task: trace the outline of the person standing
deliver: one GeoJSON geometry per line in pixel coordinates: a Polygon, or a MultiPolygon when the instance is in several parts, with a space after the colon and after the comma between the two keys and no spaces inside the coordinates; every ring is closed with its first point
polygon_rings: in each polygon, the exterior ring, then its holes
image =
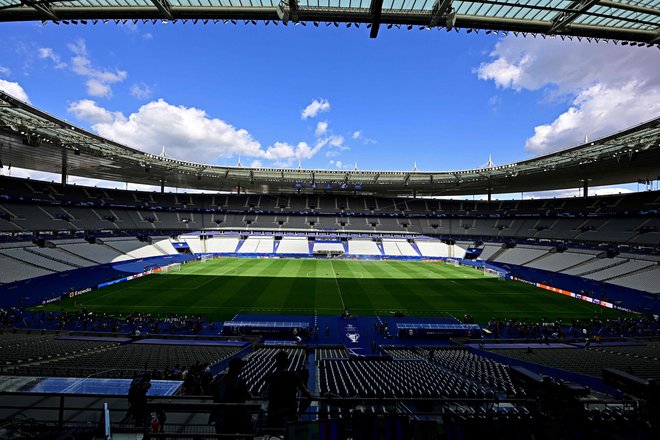
{"type": "Polygon", "coordinates": [[[270,375],[267,379],[268,417],[268,426],[272,428],[284,428],[287,421],[293,421],[297,420],[298,412],[297,395],[299,391],[306,398],[311,398],[311,394],[308,390],[297,372],[288,370],[289,363],[288,354],[284,351],[279,351],[275,356],[276,371],[270,375]]]}
{"type": "MultiPolygon", "coordinates": [[[[211,385],[213,393],[214,403],[245,403],[245,401],[252,398],[245,380],[241,376],[245,362],[239,358],[233,358],[229,363],[227,373],[216,378],[211,385]]],[[[225,434],[248,433],[251,431],[250,421],[252,417],[240,408],[226,406],[215,410],[211,413],[211,418],[215,425],[216,434],[225,434]]]]}

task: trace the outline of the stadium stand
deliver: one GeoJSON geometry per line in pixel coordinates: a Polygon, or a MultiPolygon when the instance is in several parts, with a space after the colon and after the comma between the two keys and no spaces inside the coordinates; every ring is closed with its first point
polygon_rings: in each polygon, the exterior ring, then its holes
{"type": "Polygon", "coordinates": [[[548,249],[544,247],[538,247],[532,246],[520,245],[513,248],[507,249],[502,252],[496,257],[491,259],[490,261],[507,264],[525,265],[542,256],[548,252],[548,249]]]}
{"type": "Polygon", "coordinates": [[[491,349],[492,353],[537,364],[550,366],[564,370],[596,377],[602,377],[602,370],[606,367],[616,368],[644,379],[660,379],[660,365],[657,361],[657,347],[649,346],[640,349],[619,347],[593,348],[585,349],[577,346],[569,348],[535,348],[531,350],[523,349],[491,349]],[[655,353],[655,356],[644,355],[639,353],[655,353]]]}
{"type": "Polygon", "coordinates": [[[0,264],[3,268],[0,272],[0,282],[5,283],[10,283],[16,281],[28,279],[51,274],[54,272],[51,270],[39,267],[33,266],[6,256],[0,253],[0,264]]]}
{"type": "Polygon", "coordinates": [[[309,246],[308,242],[307,237],[288,237],[284,236],[280,241],[275,254],[290,254],[309,255],[309,246]]]}
{"type": "Polygon", "coordinates": [[[274,237],[270,236],[249,236],[239,247],[236,252],[240,254],[257,254],[255,253],[271,254],[273,253],[274,245],[274,237]]]}
{"type": "Polygon", "coordinates": [[[649,266],[644,270],[635,272],[634,274],[628,275],[623,275],[613,279],[608,280],[609,283],[642,291],[653,293],[660,293],[660,283],[657,282],[660,278],[660,267],[656,266],[649,266]]]}
{"type": "Polygon", "coordinates": [[[348,253],[352,255],[366,256],[382,255],[381,251],[373,240],[354,239],[348,241],[348,253]]]}
{"type": "Polygon", "coordinates": [[[408,256],[419,257],[420,255],[411,245],[407,240],[382,239],[382,243],[383,245],[384,255],[393,256],[408,256]]]}
{"type": "Polygon", "coordinates": [[[52,241],[57,247],[77,256],[94,262],[98,264],[104,264],[116,261],[127,260],[131,258],[108,246],[104,246],[103,244],[91,244],[86,242],[69,244],[60,244],[56,241],[52,241]]]}
{"type": "Polygon", "coordinates": [[[208,252],[215,253],[234,253],[239,243],[239,236],[220,237],[222,236],[213,236],[206,241],[206,248],[208,252]]]}
{"type": "Polygon", "coordinates": [[[275,354],[282,349],[289,354],[289,371],[298,371],[306,364],[306,354],[304,349],[281,347],[283,348],[271,348],[263,347],[257,349],[245,358],[246,364],[241,375],[245,380],[251,393],[256,396],[264,395],[266,388],[266,381],[267,376],[275,371],[275,354]]]}

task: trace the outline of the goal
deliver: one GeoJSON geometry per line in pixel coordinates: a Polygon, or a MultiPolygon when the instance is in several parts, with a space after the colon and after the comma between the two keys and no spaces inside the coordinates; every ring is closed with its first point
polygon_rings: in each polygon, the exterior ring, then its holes
{"type": "Polygon", "coordinates": [[[459,267],[460,265],[460,261],[457,259],[448,258],[447,260],[446,258],[446,263],[449,264],[456,266],[454,267],[459,267]]]}
{"type": "Polygon", "coordinates": [[[495,270],[485,267],[483,269],[483,275],[486,276],[496,277],[500,280],[505,280],[505,272],[495,270]]]}
{"type": "Polygon", "coordinates": [[[200,255],[200,262],[205,263],[208,261],[213,259],[213,255],[210,254],[200,255]]]}
{"type": "Polygon", "coordinates": [[[165,272],[174,271],[180,271],[181,269],[181,263],[173,263],[169,265],[163,267],[163,271],[165,272]]]}

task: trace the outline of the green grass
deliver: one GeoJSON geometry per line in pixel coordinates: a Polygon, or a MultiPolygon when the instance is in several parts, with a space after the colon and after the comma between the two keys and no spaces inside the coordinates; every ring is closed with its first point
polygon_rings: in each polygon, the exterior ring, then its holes
{"type": "Polygon", "coordinates": [[[426,316],[455,316],[460,318],[467,313],[482,324],[491,318],[568,319],[598,315],[614,316],[617,312],[514,281],[504,281],[467,267],[457,267],[438,262],[369,261],[293,259],[252,259],[222,258],[202,263],[191,263],[182,266],[180,271],[156,274],[106,288],[44,307],[53,310],[78,310],[83,307],[95,312],[124,313],[135,311],[157,313],[200,314],[211,320],[228,320],[238,313],[313,314],[327,315],[338,314],[346,307],[354,314],[363,315],[385,314],[399,310],[407,315],[426,316]]]}

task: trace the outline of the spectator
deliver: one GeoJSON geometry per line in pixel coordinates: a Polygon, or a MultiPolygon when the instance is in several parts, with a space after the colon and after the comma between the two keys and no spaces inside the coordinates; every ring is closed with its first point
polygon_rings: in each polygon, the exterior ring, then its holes
{"type": "MultiPolygon", "coordinates": [[[[243,403],[252,397],[249,391],[246,381],[240,376],[244,366],[244,361],[239,358],[233,358],[229,363],[228,369],[226,374],[217,376],[211,385],[215,403],[243,403]]],[[[230,407],[224,407],[213,411],[211,418],[215,425],[216,434],[224,434],[249,433],[251,429],[250,425],[251,417],[240,408],[230,407]]]]}
{"type": "Polygon", "coordinates": [[[297,400],[297,394],[299,390],[306,397],[311,398],[311,394],[307,389],[298,373],[293,371],[288,370],[289,361],[287,352],[280,351],[275,355],[276,370],[267,380],[268,416],[268,426],[274,428],[284,428],[286,422],[297,420],[298,409],[297,400]]]}
{"type": "Polygon", "coordinates": [[[148,374],[143,375],[145,376],[135,378],[130,385],[128,396],[128,402],[129,404],[127,416],[133,419],[136,427],[143,427],[146,421],[147,394],[151,386],[151,380],[148,374]]]}

